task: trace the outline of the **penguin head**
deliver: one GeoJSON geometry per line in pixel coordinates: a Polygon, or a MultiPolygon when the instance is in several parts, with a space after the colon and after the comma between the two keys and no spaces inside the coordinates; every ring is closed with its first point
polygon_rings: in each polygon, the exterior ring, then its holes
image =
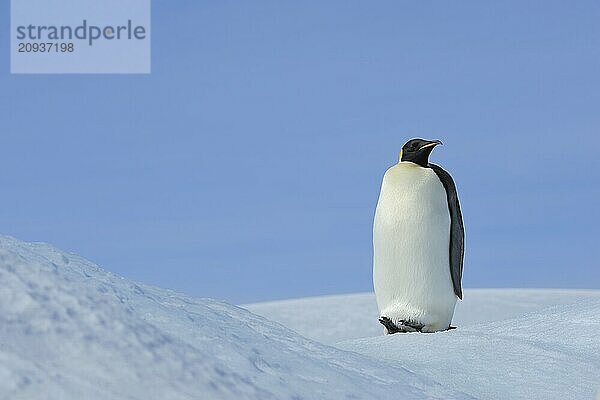
{"type": "Polygon", "coordinates": [[[428,158],[430,154],[434,147],[443,143],[438,140],[410,139],[402,148],[400,154],[400,161],[409,161],[424,167],[428,167],[428,158]]]}

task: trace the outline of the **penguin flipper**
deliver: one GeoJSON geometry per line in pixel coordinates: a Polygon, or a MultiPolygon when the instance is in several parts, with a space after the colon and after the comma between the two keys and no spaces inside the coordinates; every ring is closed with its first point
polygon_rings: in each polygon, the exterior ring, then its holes
{"type": "Polygon", "coordinates": [[[437,175],[446,190],[448,206],[451,220],[449,255],[450,261],[450,270],[454,291],[457,297],[462,300],[463,296],[462,289],[462,278],[464,258],[465,243],[465,237],[463,219],[457,192],[456,186],[450,174],[439,166],[431,163],[429,165],[437,175]]]}

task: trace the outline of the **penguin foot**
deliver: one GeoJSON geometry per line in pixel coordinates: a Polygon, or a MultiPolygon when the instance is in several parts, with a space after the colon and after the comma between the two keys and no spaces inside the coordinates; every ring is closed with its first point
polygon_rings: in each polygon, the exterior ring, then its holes
{"type": "Polygon", "coordinates": [[[388,334],[400,333],[419,332],[423,329],[424,325],[411,321],[399,320],[397,325],[388,317],[383,316],[379,318],[379,322],[386,328],[388,334]]]}
{"type": "Polygon", "coordinates": [[[396,327],[396,325],[387,317],[383,317],[383,316],[379,318],[379,322],[385,327],[387,335],[388,334],[393,334],[401,331],[396,327]]]}

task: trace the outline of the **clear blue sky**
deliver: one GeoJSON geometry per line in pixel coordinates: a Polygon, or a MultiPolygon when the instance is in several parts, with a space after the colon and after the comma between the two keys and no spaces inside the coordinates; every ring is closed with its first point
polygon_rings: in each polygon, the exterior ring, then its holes
{"type": "MultiPolygon", "coordinates": [[[[201,296],[240,302],[371,290],[371,225],[381,177],[386,168],[395,162],[401,145],[413,136],[445,141],[430,157],[453,173],[462,203],[467,235],[465,287],[537,287],[600,288],[600,266],[598,261],[600,178],[600,3],[592,1],[436,2],[161,1],[153,0],[152,74],[147,76],[121,75],[9,75],[8,27],[0,32],[0,233],[32,241],[44,241],[85,256],[109,270],[137,280],[201,296]]],[[[9,1],[0,4],[1,21],[8,26],[9,1]]]]}

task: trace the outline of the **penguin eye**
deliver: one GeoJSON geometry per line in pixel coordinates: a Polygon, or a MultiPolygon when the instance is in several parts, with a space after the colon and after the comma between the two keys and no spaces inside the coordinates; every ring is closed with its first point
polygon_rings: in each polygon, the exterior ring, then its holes
{"type": "Polygon", "coordinates": [[[411,146],[411,151],[416,151],[418,147],[418,144],[417,143],[413,143],[411,146]]]}

